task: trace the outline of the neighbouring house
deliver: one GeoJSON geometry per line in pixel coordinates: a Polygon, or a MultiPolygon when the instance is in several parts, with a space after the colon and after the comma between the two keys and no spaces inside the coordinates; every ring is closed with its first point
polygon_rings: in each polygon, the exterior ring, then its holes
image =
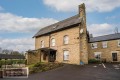
{"type": "Polygon", "coordinates": [[[120,47],[120,35],[119,33],[107,35],[96,37],[92,37],[87,30],[86,23],[86,17],[85,4],[81,4],[80,6],[79,4],[79,9],[78,14],[74,16],[64,20],[48,26],[39,30],[33,37],[34,39],[35,37],[35,50],[27,52],[27,56],[28,64],[39,62],[59,62],[73,64],[78,64],[79,66],[80,62],[83,62],[84,64],[88,64],[88,60],[91,59],[95,59],[100,60],[104,59],[109,62],[118,61],[120,61],[120,51],[119,53],[120,47]]]}
{"type": "Polygon", "coordinates": [[[120,62],[120,33],[114,33],[116,34],[102,35],[104,36],[92,37],[92,35],[89,39],[89,59],[93,59],[94,58],[100,60],[106,60],[108,62],[120,62]]]}

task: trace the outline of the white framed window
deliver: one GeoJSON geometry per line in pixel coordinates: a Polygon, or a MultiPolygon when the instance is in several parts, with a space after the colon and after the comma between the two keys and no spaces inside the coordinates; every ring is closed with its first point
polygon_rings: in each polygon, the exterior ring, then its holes
{"type": "Polygon", "coordinates": [[[120,46],[120,40],[118,40],[118,46],[120,46]]]}
{"type": "Polygon", "coordinates": [[[53,37],[51,40],[51,46],[55,46],[55,39],[53,37]]]}
{"type": "Polygon", "coordinates": [[[41,44],[41,48],[45,47],[44,46],[44,41],[42,39],[41,44]]]}
{"type": "Polygon", "coordinates": [[[102,41],[102,46],[103,48],[107,48],[107,41],[103,42],[102,41]]]}
{"type": "Polygon", "coordinates": [[[94,52],[94,56],[96,60],[100,60],[101,58],[101,52],[94,52]]]}
{"type": "Polygon", "coordinates": [[[64,61],[69,60],[69,51],[68,50],[64,50],[63,53],[63,60],[66,60],[64,61]]]}
{"type": "Polygon", "coordinates": [[[69,43],[69,39],[68,35],[65,35],[63,38],[63,42],[64,44],[68,44],[69,43]]]}
{"type": "Polygon", "coordinates": [[[91,48],[93,49],[97,48],[97,43],[91,43],[91,48]]]}

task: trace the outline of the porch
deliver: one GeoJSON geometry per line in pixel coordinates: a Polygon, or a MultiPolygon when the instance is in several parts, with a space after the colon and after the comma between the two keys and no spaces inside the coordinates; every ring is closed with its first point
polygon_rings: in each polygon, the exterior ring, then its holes
{"type": "Polygon", "coordinates": [[[41,49],[27,51],[26,56],[27,60],[27,64],[34,64],[38,62],[54,62],[56,59],[56,50],[51,48],[45,47],[47,48],[39,48],[41,49]]]}
{"type": "Polygon", "coordinates": [[[40,48],[41,52],[41,61],[42,61],[45,62],[43,61],[50,62],[54,62],[56,59],[56,50],[51,48],[40,48]]]}

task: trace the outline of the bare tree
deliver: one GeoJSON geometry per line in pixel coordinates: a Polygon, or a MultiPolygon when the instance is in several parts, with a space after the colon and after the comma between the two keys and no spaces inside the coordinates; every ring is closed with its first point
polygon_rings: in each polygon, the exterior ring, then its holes
{"type": "Polygon", "coordinates": [[[115,34],[118,33],[118,27],[114,27],[116,28],[114,30],[115,34]]]}
{"type": "Polygon", "coordinates": [[[2,53],[2,48],[0,46],[0,53],[2,53]]]}

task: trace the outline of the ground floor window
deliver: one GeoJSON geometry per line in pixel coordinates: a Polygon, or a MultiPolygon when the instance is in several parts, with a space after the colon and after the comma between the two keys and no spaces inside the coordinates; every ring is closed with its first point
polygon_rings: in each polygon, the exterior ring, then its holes
{"type": "Polygon", "coordinates": [[[101,58],[101,52],[94,52],[94,55],[95,59],[100,60],[101,58]]]}
{"type": "Polygon", "coordinates": [[[69,51],[68,50],[64,50],[63,52],[63,56],[64,60],[69,60],[69,51]]]}

